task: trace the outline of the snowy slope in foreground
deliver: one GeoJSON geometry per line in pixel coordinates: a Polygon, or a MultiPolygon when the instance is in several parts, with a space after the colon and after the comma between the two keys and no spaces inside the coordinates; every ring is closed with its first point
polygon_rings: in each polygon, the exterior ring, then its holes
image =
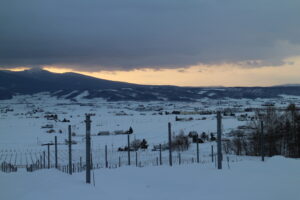
{"type": "Polygon", "coordinates": [[[96,186],[84,184],[84,178],[85,174],[81,173],[70,176],[54,170],[45,170],[32,173],[20,172],[8,174],[0,173],[0,199],[11,200],[15,200],[19,199],[26,200],[40,199],[47,200],[55,199],[56,200],[65,199],[75,200],[80,199],[89,200],[96,199],[115,200],[119,199],[142,200],[164,200],[169,199],[176,200],[193,199],[216,200],[281,200],[285,199],[292,200],[298,200],[300,196],[299,183],[300,185],[300,177],[299,173],[300,165],[300,160],[296,160],[279,157],[273,157],[264,163],[256,161],[245,161],[232,164],[230,171],[226,166],[224,170],[219,171],[208,165],[190,165],[170,167],[165,167],[137,168],[133,167],[121,168],[114,170],[95,170],[96,186]]]}

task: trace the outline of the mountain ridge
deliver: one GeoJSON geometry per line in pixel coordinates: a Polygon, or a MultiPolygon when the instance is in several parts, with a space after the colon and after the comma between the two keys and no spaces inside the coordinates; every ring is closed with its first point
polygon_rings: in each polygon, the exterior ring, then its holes
{"type": "Polygon", "coordinates": [[[300,96],[300,85],[286,86],[258,87],[184,87],[168,85],[142,85],[124,82],[113,81],[109,80],[101,79],[80,74],[71,72],[63,73],[55,73],[40,69],[32,69],[17,72],[9,71],[0,71],[0,99],[9,99],[18,94],[32,94],[42,92],[48,92],[54,96],[61,97],[71,93],[73,94],[66,97],[72,99],[86,91],[88,91],[88,95],[84,98],[96,98],[100,97],[110,101],[155,101],[159,100],[178,101],[197,101],[206,98],[216,99],[227,98],[273,98],[283,94],[288,95],[295,95],[300,96]]]}

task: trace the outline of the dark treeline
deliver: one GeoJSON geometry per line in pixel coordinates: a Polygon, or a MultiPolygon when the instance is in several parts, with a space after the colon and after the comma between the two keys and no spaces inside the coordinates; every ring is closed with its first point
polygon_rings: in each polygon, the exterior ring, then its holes
{"type": "Polygon", "coordinates": [[[263,140],[264,154],[267,156],[282,155],[288,157],[300,157],[300,114],[297,108],[294,104],[290,104],[284,111],[276,109],[275,107],[269,107],[264,110],[260,110],[256,111],[254,119],[249,124],[248,129],[235,131],[231,133],[233,137],[232,139],[223,142],[224,150],[228,153],[234,153],[238,155],[244,155],[257,156],[261,155],[261,143],[263,140]],[[263,122],[263,136],[262,138],[261,131],[261,122],[263,122]]]}

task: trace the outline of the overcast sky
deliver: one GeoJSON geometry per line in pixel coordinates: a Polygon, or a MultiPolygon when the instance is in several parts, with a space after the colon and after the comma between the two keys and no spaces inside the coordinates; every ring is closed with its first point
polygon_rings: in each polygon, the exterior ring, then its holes
{"type": "Polygon", "coordinates": [[[258,68],[264,66],[282,66],[286,64],[292,65],[294,62],[286,63],[286,59],[300,55],[300,0],[294,0],[150,0],[51,0],[47,1],[39,0],[0,0],[0,67],[5,68],[11,68],[23,66],[52,66],[70,68],[76,70],[90,72],[118,70],[125,71],[146,68],[160,69],[173,68],[185,68],[196,65],[202,65],[211,66],[229,64],[238,65],[242,67],[258,68]]]}

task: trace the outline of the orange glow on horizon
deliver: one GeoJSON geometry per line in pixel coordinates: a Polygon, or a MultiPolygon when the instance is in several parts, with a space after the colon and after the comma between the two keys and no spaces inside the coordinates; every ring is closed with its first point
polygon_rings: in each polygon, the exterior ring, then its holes
{"type": "Polygon", "coordinates": [[[5,70],[14,71],[22,71],[30,69],[30,67],[18,67],[14,68],[1,68],[1,70],[5,70]]]}
{"type": "MultiPolygon", "coordinates": [[[[252,67],[247,68],[236,65],[225,64],[223,65],[197,65],[186,68],[168,69],[162,69],[158,70],[152,69],[137,69],[129,71],[100,71],[96,72],[80,71],[62,66],[43,66],[43,69],[56,73],[72,72],[103,79],[140,84],[155,85],[166,85],[189,86],[269,86],[285,84],[300,84],[300,56],[291,58],[284,60],[288,63],[281,66],[252,67]]],[[[20,68],[9,69],[13,71],[21,71],[29,68],[25,67],[18,67],[20,68]]]]}
{"type": "Polygon", "coordinates": [[[188,68],[170,69],[163,69],[159,70],[151,69],[139,69],[128,71],[110,71],[88,72],[82,72],[66,68],[50,67],[45,67],[44,69],[57,73],[72,72],[80,73],[89,76],[110,80],[149,85],[166,85],[189,86],[269,86],[293,83],[300,83],[300,57],[293,59],[293,65],[287,64],[279,66],[252,68],[245,68],[235,65],[228,65],[230,64],[215,66],[205,66],[207,65],[192,66],[188,68]]]}

